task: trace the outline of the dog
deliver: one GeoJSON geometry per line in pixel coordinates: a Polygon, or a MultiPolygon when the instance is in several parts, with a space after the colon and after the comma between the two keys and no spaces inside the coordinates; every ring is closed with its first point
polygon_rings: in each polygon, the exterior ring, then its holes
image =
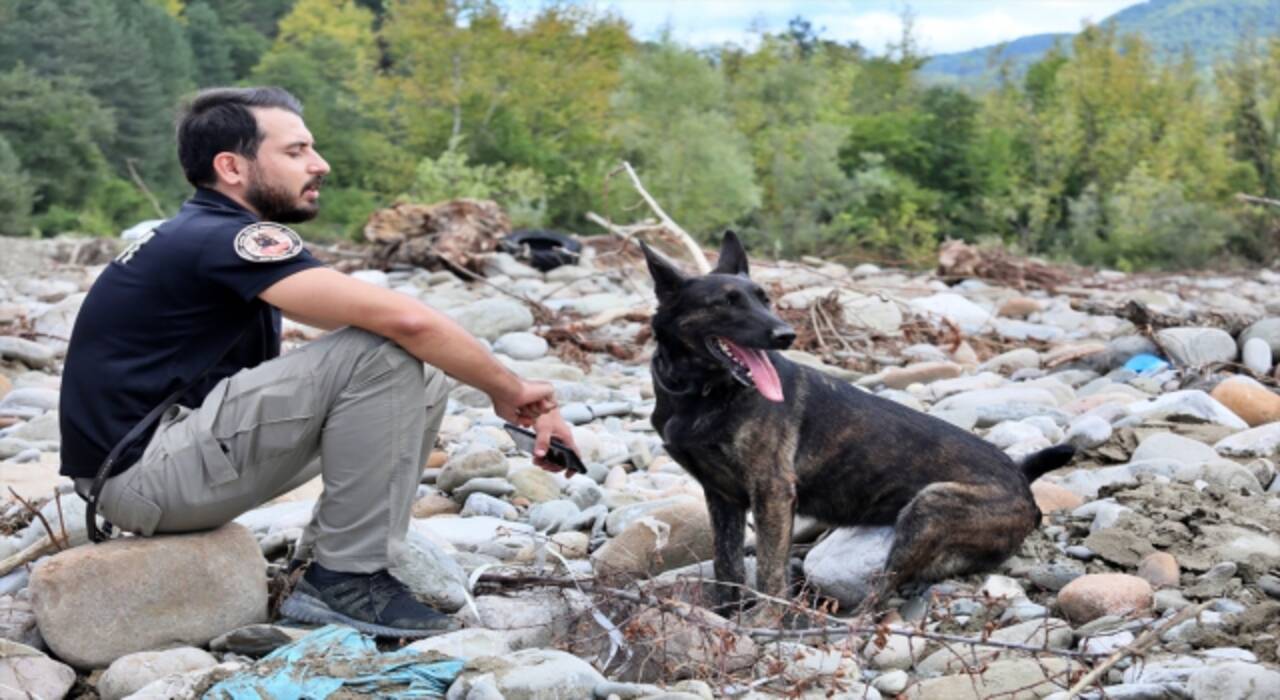
{"type": "Polygon", "coordinates": [[[795,330],[772,312],[766,292],[749,278],[747,254],[735,234],[726,231],[716,268],[705,276],[688,276],[645,244],[641,244],[659,303],[651,324],[657,347],[650,364],[656,399],[652,422],[671,457],[702,484],[713,530],[716,595],[722,610],[739,603],[744,576],[744,527],[749,508],[756,527],[757,585],[763,593],[785,597],[789,590],[787,573],[794,515],[800,513],[834,526],[891,525],[896,529],[880,591],[886,593],[908,582],[936,580],[993,568],[1017,550],[1042,517],[1028,486],[1035,478],[1070,461],[1075,449],[1065,445],[1048,448],[1017,464],[992,444],[944,421],[871,394],[817,370],[793,363],[777,352],[795,341],[795,330]]]}

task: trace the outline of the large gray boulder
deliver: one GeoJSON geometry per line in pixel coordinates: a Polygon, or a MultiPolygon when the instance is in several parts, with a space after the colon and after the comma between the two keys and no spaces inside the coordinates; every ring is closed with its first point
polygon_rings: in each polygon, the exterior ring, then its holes
{"type": "Polygon", "coordinates": [[[239,627],[266,621],[268,601],[266,563],[254,538],[245,527],[233,523],[211,532],[146,538],[132,537],[67,550],[45,560],[32,572],[30,589],[39,629],[49,647],[63,660],[81,669],[103,668],[125,654],[181,644],[201,646],[217,636],[239,627]]]}

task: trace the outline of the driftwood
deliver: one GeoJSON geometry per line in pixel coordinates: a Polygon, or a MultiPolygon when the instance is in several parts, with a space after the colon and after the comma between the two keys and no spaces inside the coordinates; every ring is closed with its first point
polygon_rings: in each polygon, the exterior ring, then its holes
{"type": "Polygon", "coordinates": [[[1245,316],[1215,312],[1191,312],[1181,315],[1172,315],[1159,312],[1136,300],[1129,300],[1125,304],[1118,306],[1090,299],[1071,299],[1071,306],[1075,310],[1095,315],[1108,315],[1126,319],[1139,328],[1149,333],[1166,328],[1186,326],[1209,327],[1222,329],[1235,336],[1256,320],[1245,316]]]}
{"type": "Polygon", "coordinates": [[[958,240],[947,240],[940,246],[937,274],[941,277],[954,279],[965,278],[977,278],[994,281],[1021,290],[1032,288],[1042,288],[1053,293],[1056,287],[1067,284],[1072,278],[1069,272],[1034,260],[1019,258],[1000,248],[976,247],[958,240]]]}
{"type": "Polygon", "coordinates": [[[672,241],[687,254],[694,264],[697,274],[702,275],[711,272],[711,267],[703,251],[693,238],[666,213],[652,196],[647,192],[637,174],[629,162],[625,161],[606,177],[611,177],[620,172],[626,173],[635,189],[659,220],[658,222],[644,222],[630,226],[618,226],[591,211],[587,215],[588,219],[626,240],[636,237],[646,237],[656,235],[672,241]]]}
{"type": "Polygon", "coordinates": [[[466,270],[479,271],[481,256],[496,249],[499,241],[511,232],[511,223],[505,212],[494,202],[488,200],[456,199],[429,205],[402,203],[373,212],[364,228],[364,237],[376,246],[371,258],[374,264],[385,269],[395,264],[405,264],[432,269],[448,268],[454,271],[466,270]]]}

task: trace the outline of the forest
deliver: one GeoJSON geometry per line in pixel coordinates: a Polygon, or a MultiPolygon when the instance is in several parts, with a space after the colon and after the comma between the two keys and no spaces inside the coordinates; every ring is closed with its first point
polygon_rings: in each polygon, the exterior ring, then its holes
{"type": "Polygon", "coordinates": [[[676,221],[706,242],[731,227],[759,254],[900,265],[928,264],[946,238],[1000,244],[1022,253],[1129,271],[1266,264],[1276,258],[1280,231],[1280,37],[1241,37],[1230,55],[1205,67],[1190,51],[1172,59],[1108,25],[1086,27],[1024,68],[995,64],[995,84],[980,89],[930,80],[910,28],[887,50],[832,41],[801,16],[751,45],[695,49],[666,38],[641,42],[620,16],[572,3],[551,3],[517,22],[499,2],[478,0],[0,0],[0,233],[13,236],[112,235],[142,219],[171,216],[191,191],[176,163],[172,123],[178,106],[202,87],[267,84],[285,87],[303,101],[307,123],[333,169],[324,187],[321,216],[299,229],[310,240],[358,239],[370,212],[398,201],[432,202],[455,197],[491,198],[505,207],[515,226],[602,234],[585,216],[592,211],[626,224],[648,214],[624,177],[609,177],[623,160],[632,163],[646,187],[676,221]]]}

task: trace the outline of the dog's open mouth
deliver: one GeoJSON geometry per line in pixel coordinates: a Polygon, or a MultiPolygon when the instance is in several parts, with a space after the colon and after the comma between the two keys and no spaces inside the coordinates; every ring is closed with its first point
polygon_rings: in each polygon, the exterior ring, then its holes
{"type": "Polygon", "coordinates": [[[753,386],[767,399],[774,402],[781,402],[784,398],[779,376],[764,350],[744,347],[722,337],[713,337],[707,339],[707,345],[712,354],[728,368],[734,379],[746,386],[753,386]]]}

